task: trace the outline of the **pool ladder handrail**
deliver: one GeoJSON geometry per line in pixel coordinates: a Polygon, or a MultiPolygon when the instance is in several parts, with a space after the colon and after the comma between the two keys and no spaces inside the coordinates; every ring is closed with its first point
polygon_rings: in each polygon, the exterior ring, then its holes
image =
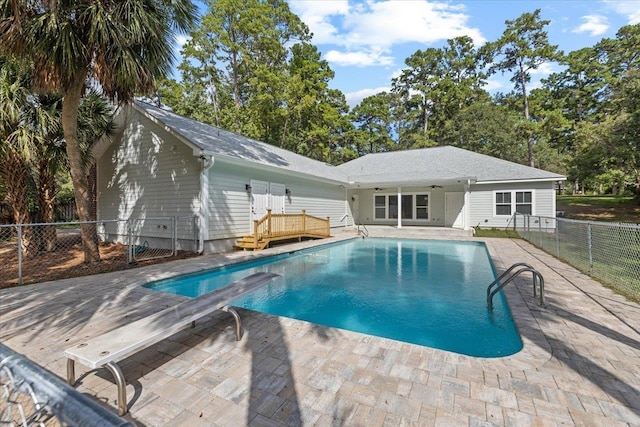
{"type": "Polygon", "coordinates": [[[357,226],[357,233],[358,235],[362,235],[362,238],[369,237],[369,231],[365,225],[359,223],[357,226]],[[360,227],[364,228],[363,229],[361,233],[360,227]]]}
{"type": "Polygon", "coordinates": [[[544,306],[544,278],[535,268],[528,264],[523,262],[514,264],[491,283],[487,288],[487,304],[489,308],[493,308],[493,296],[501,290],[505,286],[521,274],[525,272],[532,272],[533,290],[533,298],[537,297],[537,293],[536,288],[539,287],[540,293],[540,306],[544,306]],[[516,267],[524,267],[512,273],[511,273],[516,267]],[[492,288],[497,285],[499,286],[492,290],[492,288]],[[506,280],[502,281],[507,276],[506,280]]]}

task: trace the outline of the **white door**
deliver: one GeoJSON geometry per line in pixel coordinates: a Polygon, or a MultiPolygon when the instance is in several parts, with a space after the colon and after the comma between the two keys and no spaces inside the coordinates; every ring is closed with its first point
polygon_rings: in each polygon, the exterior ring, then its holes
{"type": "Polygon", "coordinates": [[[445,192],[445,226],[449,227],[462,228],[464,227],[464,192],[445,192]]]}
{"type": "MultiPolygon", "coordinates": [[[[250,180],[251,192],[251,217],[252,221],[261,219],[266,213],[268,207],[269,191],[269,183],[255,180],[250,180]]],[[[251,224],[251,228],[253,228],[253,224],[251,224]]]]}
{"type": "Polygon", "coordinates": [[[269,207],[273,214],[281,214],[285,213],[285,185],[276,183],[270,183],[270,191],[269,189],[270,196],[270,200],[269,207]]]}

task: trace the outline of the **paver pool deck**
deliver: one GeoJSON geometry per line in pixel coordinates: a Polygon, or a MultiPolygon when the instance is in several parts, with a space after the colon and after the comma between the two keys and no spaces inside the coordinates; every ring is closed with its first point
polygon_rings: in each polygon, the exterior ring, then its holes
{"type": "MultiPolygon", "coordinates": [[[[506,425],[515,426],[623,426],[640,424],[640,307],[522,240],[475,239],[485,241],[498,273],[520,260],[529,263],[541,272],[546,282],[546,307],[541,308],[531,296],[530,277],[504,289],[524,343],[524,350],[510,357],[491,359],[477,358],[240,309],[246,333],[242,341],[235,341],[233,318],[222,311],[120,363],[126,377],[130,411],[124,418],[141,426],[308,426],[312,425],[385,426],[407,425],[478,426],[506,425]]],[[[0,290],[0,341],[63,378],[66,371],[65,348],[185,300],[180,296],[144,289],[140,285],[150,281],[252,257],[283,252],[312,245],[313,241],[271,249],[258,254],[240,253],[205,256],[125,271],[0,290]]],[[[95,397],[115,412],[116,387],[109,373],[103,370],[89,372],[78,364],[79,391],[95,397]]]]}

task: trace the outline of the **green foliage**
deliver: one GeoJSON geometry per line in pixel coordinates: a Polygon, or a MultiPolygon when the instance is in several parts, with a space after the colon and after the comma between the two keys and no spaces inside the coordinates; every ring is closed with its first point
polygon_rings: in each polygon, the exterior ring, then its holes
{"type": "Polygon", "coordinates": [[[518,118],[515,113],[506,108],[489,103],[485,104],[477,103],[461,111],[446,124],[442,140],[445,144],[467,149],[476,152],[516,162],[522,162],[526,157],[526,148],[523,144],[519,143],[520,139],[517,132],[518,118]]]}
{"type": "MultiPolygon", "coordinates": [[[[527,122],[531,120],[529,106],[527,86],[531,78],[531,72],[539,68],[542,64],[559,59],[562,54],[557,51],[557,45],[550,45],[548,35],[544,29],[551,21],[541,19],[539,8],[532,13],[525,13],[516,19],[505,21],[507,27],[500,39],[483,47],[483,53],[487,62],[494,62],[489,69],[490,74],[498,71],[512,73],[511,80],[514,84],[515,90],[520,92],[522,97],[524,118],[527,122]]],[[[534,157],[535,130],[523,127],[526,141],[527,141],[529,166],[535,166],[534,157]]]]}
{"type": "Polygon", "coordinates": [[[396,114],[398,123],[399,146],[404,149],[433,146],[442,140],[444,127],[447,121],[464,108],[474,103],[486,100],[488,96],[482,87],[486,82],[486,75],[482,72],[477,51],[471,39],[465,36],[447,40],[447,46],[441,49],[429,48],[423,51],[419,50],[405,60],[406,68],[392,82],[392,92],[398,95],[400,100],[396,108],[396,114]]]}
{"type": "Polygon", "coordinates": [[[521,239],[517,231],[508,229],[499,229],[493,228],[489,229],[485,229],[478,227],[474,227],[474,236],[481,238],[510,238],[521,239]]]}
{"type": "Polygon", "coordinates": [[[286,3],[278,1],[240,0],[212,0],[200,26],[191,33],[191,39],[184,47],[182,53],[184,60],[180,67],[181,81],[162,80],[157,95],[161,103],[169,106],[178,113],[327,162],[339,163],[353,156],[347,144],[352,126],[347,117],[348,109],[344,96],[328,86],[334,74],[315,46],[309,43],[311,36],[308,29],[297,16],[290,11],[286,3]]]}

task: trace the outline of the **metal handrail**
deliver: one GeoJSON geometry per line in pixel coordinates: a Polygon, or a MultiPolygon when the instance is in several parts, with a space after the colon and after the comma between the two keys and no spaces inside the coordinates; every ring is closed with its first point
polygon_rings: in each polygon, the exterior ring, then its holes
{"type": "MultiPolygon", "coordinates": [[[[492,287],[499,283],[504,277],[508,275],[511,271],[517,267],[521,267],[521,266],[529,268],[534,269],[531,265],[528,264],[523,262],[519,262],[514,264],[510,267],[497,278],[488,286],[487,291],[487,298],[488,298],[492,287]]],[[[534,284],[534,293],[535,291],[535,282],[534,284]]]]}
{"type": "MultiPolygon", "coordinates": [[[[64,425],[77,426],[132,426],[132,424],[117,416],[83,394],[68,385],[45,369],[4,345],[0,343],[0,376],[5,378],[0,382],[6,387],[11,386],[14,390],[30,397],[37,413],[36,418],[41,414],[49,414],[53,416],[64,425]]],[[[0,395],[0,400],[12,396],[0,395]]],[[[9,404],[15,402],[0,402],[9,404]]]]}
{"type": "Polygon", "coordinates": [[[363,228],[362,234],[363,240],[365,237],[369,237],[369,231],[365,225],[363,224],[358,224],[357,227],[357,233],[360,234],[361,234],[360,226],[361,227],[363,228]]]}
{"type": "Polygon", "coordinates": [[[544,278],[535,268],[531,267],[525,267],[511,274],[508,278],[492,291],[491,292],[489,288],[495,284],[493,282],[487,290],[487,304],[489,308],[493,308],[493,298],[495,294],[521,274],[525,272],[532,272],[533,288],[533,295],[534,299],[537,296],[536,291],[536,284],[538,284],[540,292],[540,306],[545,306],[544,297],[544,278]]]}

